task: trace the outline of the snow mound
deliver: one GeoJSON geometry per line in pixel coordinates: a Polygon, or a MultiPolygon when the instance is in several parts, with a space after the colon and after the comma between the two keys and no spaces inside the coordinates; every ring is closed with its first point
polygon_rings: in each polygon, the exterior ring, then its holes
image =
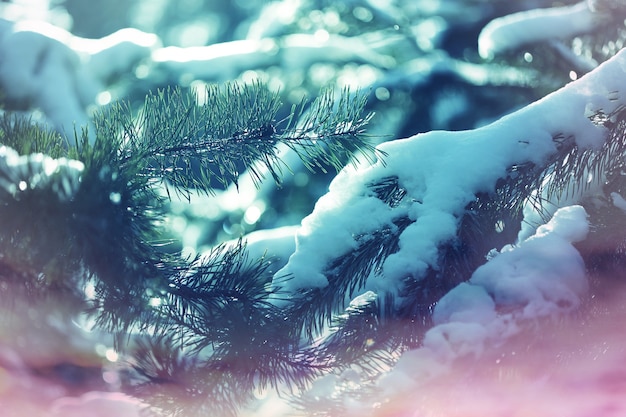
{"type": "Polygon", "coordinates": [[[467,357],[478,358],[491,346],[497,346],[516,335],[525,327],[543,318],[563,315],[579,307],[588,290],[585,268],[579,253],[572,245],[573,241],[583,238],[589,230],[585,211],[580,205],[559,209],[552,219],[532,237],[516,246],[509,246],[476,271],[467,283],[462,283],[449,292],[437,303],[433,315],[435,326],[427,331],[421,348],[405,353],[391,373],[381,379],[388,390],[406,390],[407,381],[411,380],[414,386],[425,384],[447,372],[455,361],[467,357]],[[426,357],[428,366],[424,369],[426,357]]]}

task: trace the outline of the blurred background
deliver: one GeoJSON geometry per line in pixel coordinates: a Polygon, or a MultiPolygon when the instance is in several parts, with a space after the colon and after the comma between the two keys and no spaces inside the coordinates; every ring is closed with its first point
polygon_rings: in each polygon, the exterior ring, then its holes
{"type": "MultiPolygon", "coordinates": [[[[314,98],[325,88],[341,89],[346,86],[366,91],[369,97],[366,111],[375,113],[367,132],[375,142],[397,139],[436,129],[455,130],[470,129],[486,124],[555,90],[591,69],[580,62],[601,62],[621,48],[625,30],[623,16],[596,32],[528,44],[506,51],[488,59],[478,54],[479,34],[489,22],[502,16],[531,9],[573,5],[576,1],[523,0],[344,0],[223,1],[211,0],[14,0],[0,2],[0,18],[12,22],[30,19],[47,22],[82,38],[99,39],[124,28],[135,28],[158,36],[160,43],[150,56],[106,82],[105,88],[97,96],[97,105],[105,105],[116,100],[126,100],[139,111],[147,92],[173,85],[189,88],[200,88],[211,83],[263,81],[271,89],[280,93],[285,114],[304,97],[314,98]]],[[[180,249],[192,253],[253,231],[297,224],[311,211],[317,199],[325,192],[334,172],[313,174],[286,156],[292,172],[286,173],[282,187],[264,183],[263,189],[243,188],[236,194],[227,190],[215,196],[197,196],[190,203],[173,201],[168,226],[172,234],[183,235],[180,249]]],[[[8,101],[3,107],[11,109],[8,101]]]]}

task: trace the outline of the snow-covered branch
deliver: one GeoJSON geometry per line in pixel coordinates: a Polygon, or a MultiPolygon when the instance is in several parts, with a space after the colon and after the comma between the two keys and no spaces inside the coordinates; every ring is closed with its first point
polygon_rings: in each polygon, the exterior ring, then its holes
{"type": "Polygon", "coordinates": [[[96,104],[96,98],[105,88],[112,78],[130,70],[139,62],[150,55],[150,50],[158,44],[158,38],[154,35],[141,32],[135,29],[124,29],[104,38],[95,40],[80,38],[62,29],[44,22],[23,21],[11,23],[4,21],[0,28],[0,89],[6,101],[18,108],[40,110],[53,127],[68,137],[72,137],[75,129],[80,132],[81,127],[89,126],[88,107],[96,104]]]}
{"type": "MultiPolygon", "coordinates": [[[[407,216],[415,222],[400,235],[400,250],[388,259],[384,266],[384,287],[389,287],[389,283],[437,266],[437,246],[455,236],[459,217],[478,192],[490,192],[498,179],[507,177],[509,167],[529,162],[542,167],[557,150],[555,136],[574,137],[578,146],[585,148],[601,146],[607,133],[605,128],[594,124],[589,118],[596,111],[612,112],[626,100],[619,94],[626,54],[622,53],[592,73],[535,103],[483,128],[461,132],[431,132],[406,139],[389,142],[378,147],[390,156],[371,167],[347,168],[332,181],[329,193],[319,200],[313,213],[304,220],[298,236],[298,249],[283,272],[295,275],[286,285],[293,290],[327,286],[327,279],[323,271],[331,260],[359,246],[358,237],[390,224],[399,217],[407,216]],[[369,186],[385,178],[397,178],[399,186],[406,190],[407,195],[397,207],[391,207],[370,191],[369,186]],[[367,220],[357,214],[369,212],[367,220]]],[[[376,279],[372,279],[367,287],[377,288],[376,279]]]]}
{"type": "Polygon", "coordinates": [[[570,39],[577,35],[593,32],[609,21],[613,13],[623,14],[624,7],[615,1],[615,7],[609,7],[610,1],[583,1],[571,6],[567,6],[528,10],[497,18],[488,23],[481,31],[478,41],[478,48],[480,56],[486,59],[490,59],[503,52],[513,50],[527,44],[558,40],[565,40],[570,39]]]}

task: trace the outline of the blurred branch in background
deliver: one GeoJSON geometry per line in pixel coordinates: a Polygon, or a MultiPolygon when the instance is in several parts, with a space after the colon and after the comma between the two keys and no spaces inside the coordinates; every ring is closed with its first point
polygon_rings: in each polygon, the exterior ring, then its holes
{"type": "MultiPolygon", "coordinates": [[[[252,5],[239,2],[218,3],[205,0],[179,2],[163,1],[106,2],[88,6],[79,1],[49,2],[42,0],[37,7],[17,1],[3,5],[2,46],[3,62],[0,66],[0,81],[5,109],[40,111],[34,115],[49,121],[56,129],[71,137],[75,128],[87,124],[94,109],[120,99],[130,101],[132,109],[139,109],[147,92],[173,85],[202,90],[207,83],[260,80],[279,93],[284,103],[298,105],[303,97],[316,97],[323,88],[359,88],[370,93],[367,110],[377,113],[369,128],[369,133],[392,139],[434,129],[466,129],[478,126],[544,95],[569,81],[570,69],[552,65],[552,52],[530,45],[528,51],[518,51],[488,64],[477,53],[478,36],[483,25],[493,18],[538,5],[521,3],[469,1],[441,2],[389,2],[384,5],[367,0],[339,2],[288,0],[252,5]],[[27,19],[38,19],[54,23],[50,25],[27,23],[27,19]]],[[[212,224],[223,224],[222,230],[207,230],[204,224],[194,229],[206,229],[193,245],[211,245],[245,231],[296,223],[309,211],[330,180],[329,176],[312,176],[296,163],[293,178],[285,178],[282,191],[270,188],[256,198],[240,196],[262,208],[269,197],[276,202],[252,223],[244,222],[243,214],[220,209],[211,215],[212,224]]],[[[184,216],[193,223],[198,211],[184,208],[184,216]]],[[[287,114],[278,113],[279,120],[287,114]]]]}

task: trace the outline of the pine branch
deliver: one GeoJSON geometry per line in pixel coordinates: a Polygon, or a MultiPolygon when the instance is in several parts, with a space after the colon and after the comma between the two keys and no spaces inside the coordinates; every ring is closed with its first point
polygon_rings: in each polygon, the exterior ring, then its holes
{"type": "MultiPolygon", "coordinates": [[[[390,317],[382,311],[388,304],[379,302],[375,294],[368,292],[353,299],[343,314],[333,316],[330,328],[330,334],[321,340],[317,349],[319,356],[326,357],[335,372],[352,367],[357,368],[370,375],[379,374],[390,367],[395,362],[394,355],[399,347],[392,333],[393,324],[388,321],[390,317]]],[[[389,298],[386,302],[392,301],[389,298]]]]}
{"type": "Polygon", "coordinates": [[[626,224],[626,217],[622,197],[626,195],[626,180],[624,173],[626,166],[626,109],[621,108],[610,117],[605,118],[605,125],[609,130],[609,135],[601,149],[595,151],[594,155],[585,159],[590,165],[585,169],[580,171],[586,174],[581,180],[583,189],[589,189],[590,181],[601,184],[601,192],[588,195],[583,202],[589,217],[589,221],[592,226],[586,240],[577,244],[579,250],[591,275],[592,285],[596,285],[597,275],[617,279],[621,279],[626,263],[626,236],[624,232],[626,224]]]}
{"type": "Polygon", "coordinates": [[[354,295],[356,291],[362,289],[369,275],[373,273],[379,273],[385,259],[397,250],[399,236],[404,228],[412,222],[407,218],[399,218],[391,226],[376,231],[369,235],[359,236],[360,245],[353,251],[337,259],[326,268],[325,274],[328,278],[330,284],[322,288],[310,289],[300,295],[291,305],[294,310],[289,314],[300,322],[306,336],[310,339],[324,328],[326,324],[330,323],[334,315],[343,308],[345,297],[354,295]]]}
{"type": "Polygon", "coordinates": [[[281,140],[297,153],[307,168],[313,171],[321,170],[326,173],[326,166],[330,166],[338,171],[344,166],[346,162],[358,155],[362,155],[368,162],[372,162],[379,158],[384,157],[384,153],[374,148],[363,135],[365,127],[374,114],[364,114],[367,96],[359,91],[354,94],[346,87],[336,103],[333,90],[327,90],[314,101],[308,109],[305,99],[297,108],[292,109],[291,115],[287,118],[287,125],[281,135],[281,140]]]}
{"type": "MultiPolygon", "coordinates": [[[[325,270],[325,274],[329,279],[329,285],[323,288],[309,290],[305,293],[300,295],[299,301],[291,304],[294,310],[290,315],[301,321],[300,327],[304,328],[307,337],[311,339],[332,321],[338,310],[342,309],[345,297],[352,295],[363,287],[370,274],[379,274],[386,258],[397,250],[399,237],[402,232],[411,222],[407,217],[399,217],[388,227],[375,231],[371,234],[358,237],[359,244],[358,248],[342,257],[336,259],[325,270]]],[[[399,184],[397,178],[385,178],[369,186],[374,195],[392,207],[397,207],[405,196],[406,192],[399,184]]]]}
{"type": "Polygon", "coordinates": [[[325,171],[329,165],[338,171],[349,161],[361,156],[370,161],[382,155],[365,138],[363,130],[372,115],[363,116],[366,96],[358,93],[353,96],[349,90],[344,90],[336,104],[333,92],[329,90],[325,92],[309,106],[306,100],[292,110],[289,116],[282,122],[276,122],[276,116],[281,106],[278,96],[259,83],[242,85],[228,83],[224,88],[209,86],[201,99],[202,105],[197,104],[198,97],[193,93],[175,89],[159,92],[148,96],[143,110],[135,124],[121,122],[125,108],[115,107],[111,119],[124,128],[123,136],[127,138],[126,158],[134,164],[140,159],[150,161],[143,174],[163,182],[166,187],[188,199],[190,190],[194,189],[210,194],[216,185],[211,181],[216,180],[223,185],[236,184],[242,170],[249,170],[257,183],[263,180],[265,167],[276,183],[280,183],[283,168],[287,168],[276,154],[276,145],[281,141],[295,151],[309,169],[325,171]]]}
{"type": "Polygon", "coordinates": [[[397,177],[386,177],[388,178],[383,178],[379,181],[368,185],[368,187],[374,194],[377,198],[386,203],[389,207],[394,208],[400,205],[403,199],[407,194],[407,190],[400,185],[397,177]]]}
{"type": "Polygon", "coordinates": [[[14,150],[4,146],[0,148],[0,246],[3,256],[2,262],[19,274],[26,273],[33,277],[33,281],[26,284],[34,291],[43,291],[51,286],[57,286],[75,292],[75,274],[80,268],[80,258],[76,257],[71,244],[74,235],[66,229],[72,218],[68,211],[79,188],[83,167],[81,163],[63,158],[57,160],[41,154],[19,156],[14,150]],[[59,246],[58,242],[65,242],[63,246],[59,246]]]}
{"type": "Polygon", "coordinates": [[[240,240],[238,244],[232,247],[221,245],[215,248],[201,259],[197,258],[184,267],[170,274],[167,297],[162,306],[163,315],[173,320],[172,324],[179,326],[185,331],[191,332],[192,337],[186,339],[186,347],[192,347],[196,350],[200,350],[214,343],[219,343],[219,338],[225,317],[230,317],[231,313],[241,316],[247,314],[248,310],[264,310],[271,307],[266,299],[270,293],[266,285],[271,275],[266,271],[270,264],[268,260],[262,259],[249,261],[244,243],[240,240]]]}
{"type": "Polygon", "coordinates": [[[159,244],[159,225],[164,212],[162,199],[157,193],[153,179],[143,174],[148,162],[134,154],[132,158],[128,158],[132,140],[126,133],[131,132],[132,120],[125,105],[117,104],[94,119],[96,141],[91,145],[86,131],[77,140],[77,146],[70,149],[70,155],[81,161],[86,166],[81,176],[81,184],[68,211],[73,216],[68,228],[72,232],[77,255],[95,281],[96,297],[92,301],[97,324],[106,330],[122,335],[132,326],[151,318],[145,294],[147,290],[158,292],[166,282],[159,266],[166,256],[159,244]]]}
{"type": "Polygon", "coordinates": [[[148,96],[140,120],[141,140],[137,142],[139,153],[153,160],[151,175],[160,177],[168,187],[173,187],[187,197],[185,191],[194,188],[210,194],[214,186],[210,180],[215,179],[225,185],[236,183],[241,170],[249,168],[258,182],[264,176],[254,163],[261,160],[276,181],[280,176],[280,162],[273,151],[277,141],[274,135],[273,119],[281,106],[277,95],[258,83],[248,85],[228,84],[222,89],[218,86],[209,86],[202,97],[203,105],[197,105],[197,98],[193,92],[184,93],[179,89],[163,91],[148,96]]]}
{"type": "Polygon", "coordinates": [[[154,339],[140,339],[134,354],[132,367],[136,374],[135,380],[127,389],[137,396],[147,401],[156,412],[171,416],[204,415],[236,416],[239,404],[249,399],[251,393],[236,388],[237,381],[215,381],[221,378],[226,379],[226,375],[221,375],[206,368],[198,356],[191,356],[182,351],[179,345],[173,341],[172,337],[165,336],[154,339]]]}
{"type": "MultiPolygon", "coordinates": [[[[624,112],[620,110],[601,119],[612,132],[611,137],[601,149],[580,149],[573,139],[558,135],[553,138],[558,151],[541,167],[530,163],[511,166],[506,176],[497,181],[493,191],[477,194],[475,200],[468,204],[460,217],[456,238],[440,244],[437,268],[431,268],[423,275],[405,279],[400,300],[391,300],[389,305],[397,305],[385,314],[410,325],[403,327],[403,335],[392,332],[378,332],[378,340],[394,340],[407,347],[414,346],[430,323],[432,311],[438,300],[456,285],[469,279],[474,271],[484,262],[490,250],[515,242],[523,220],[523,208],[525,204],[535,204],[539,212],[545,214],[547,220],[557,199],[579,197],[579,203],[587,204],[584,196],[593,184],[606,178],[621,178],[626,144],[623,133],[625,122],[616,122],[624,112]]],[[[330,283],[325,288],[310,290],[296,302],[294,316],[302,318],[304,328],[309,329],[309,338],[329,323],[344,302],[345,297],[363,289],[369,276],[380,273],[380,267],[388,256],[396,251],[399,235],[412,221],[400,217],[388,228],[382,228],[356,239],[359,244],[355,250],[334,260],[324,271],[330,283]],[[302,305],[313,306],[305,309],[302,305]]],[[[368,186],[374,196],[393,208],[401,206],[407,194],[395,178],[383,178],[368,186]]],[[[339,326],[336,336],[340,341],[342,334],[348,341],[353,339],[354,324],[360,320],[364,323],[385,319],[383,312],[371,313],[360,316],[357,312],[339,326]]],[[[336,356],[346,355],[340,345],[328,342],[337,347],[336,356]]]]}
{"type": "Polygon", "coordinates": [[[326,368],[315,355],[315,350],[300,347],[299,332],[286,313],[268,302],[270,275],[267,270],[271,263],[267,259],[249,260],[244,243],[240,240],[237,245],[228,247],[224,245],[219,246],[210,253],[172,271],[167,292],[155,306],[156,314],[160,320],[156,326],[156,337],[150,349],[143,346],[135,354],[140,359],[134,368],[153,385],[173,384],[185,387],[183,391],[171,394],[169,403],[184,401],[213,412],[230,412],[247,399],[255,388],[300,389],[326,368]]]}
{"type": "Polygon", "coordinates": [[[42,154],[52,158],[66,157],[68,145],[67,140],[59,134],[45,129],[33,123],[32,120],[19,117],[9,113],[2,113],[0,120],[0,143],[16,151],[19,155],[42,154]]]}
{"type": "Polygon", "coordinates": [[[316,342],[317,355],[327,361],[330,370],[326,375],[333,378],[326,382],[326,389],[333,387],[332,393],[321,397],[307,390],[289,400],[294,408],[309,416],[335,416],[347,412],[345,405],[353,401],[362,401],[370,398],[380,388],[376,381],[382,375],[394,366],[406,346],[403,334],[406,329],[406,322],[397,320],[390,312],[393,300],[388,293],[382,303],[374,293],[368,292],[354,299],[342,314],[335,316],[332,321],[329,334],[316,342]]]}
{"type": "MultiPolygon", "coordinates": [[[[144,109],[136,118],[127,104],[117,103],[95,115],[93,135],[83,130],[73,145],[61,143],[59,137],[26,124],[5,122],[0,132],[3,142],[17,146],[22,139],[22,158],[5,146],[0,157],[0,197],[2,213],[2,247],[16,247],[3,253],[25,262],[21,271],[6,263],[0,265],[14,277],[37,277],[40,270],[79,293],[87,282],[94,286],[94,294],[89,300],[97,327],[115,334],[120,350],[133,330],[154,338],[155,343],[138,348],[139,360],[134,368],[151,384],[177,384],[188,376],[192,382],[184,387],[181,396],[196,401],[199,408],[231,412],[257,387],[300,389],[329,367],[319,349],[301,345],[301,321],[270,302],[268,259],[248,260],[243,242],[229,248],[221,246],[204,258],[181,259],[168,253],[160,245],[160,228],[166,200],[159,194],[159,183],[188,198],[192,189],[210,193],[214,188],[213,180],[236,183],[240,169],[250,169],[258,182],[262,179],[261,165],[279,182],[282,166],[274,147],[281,141],[297,152],[309,169],[339,168],[362,154],[369,160],[381,155],[364,139],[363,128],[371,116],[362,116],[365,97],[345,90],[336,104],[330,91],[310,105],[305,102],[283,122],[274,122],[280,104],[277,96],[258,83],[244,86],[209,87],[202,105],[197,104],[195,95],[175,89],[148,96],[144,109]],[[55,158],[29,153],[36,150],[72,159],[55,158]]],[[[362,252],[362,258],[385,249],[376,243],[362,252]]],[[[368,268],[379,268],[374,261],[368,268]]]]}

